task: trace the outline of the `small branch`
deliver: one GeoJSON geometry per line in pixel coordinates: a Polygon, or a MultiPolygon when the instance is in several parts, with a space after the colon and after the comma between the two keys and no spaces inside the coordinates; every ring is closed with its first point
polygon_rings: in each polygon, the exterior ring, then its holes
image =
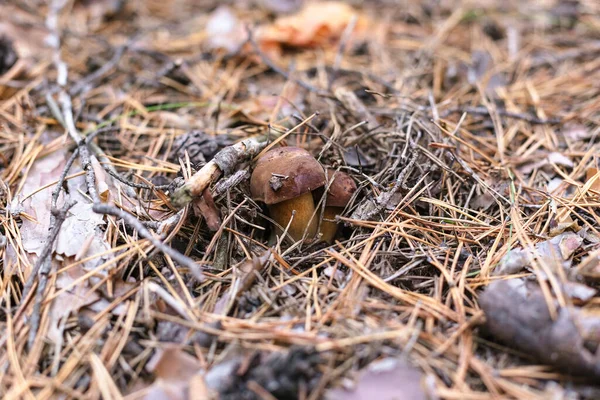
{"type": "MultiPolygon", "coordinates": [[[[39,274],[32,274],[32,276],[39,275],[39,280],[33,312],[29,323],[30,327],[28,342],[28,349],[31,349],[35,340],[39,326],[41,311],[41,306],[49,275],[52,263],[52,258],[51,256],[53,245],[58,236],[61,227],[67,216],[67,212],[76,202],[66,202],[61,209],[53,208],[51,218],[52,222],[48,239],[36,264],[34,271],[39,271],[39,274]]],[[[24,294],[23,299],[26,299],[26,294],[24,294]]]]}
{"type": "Polygon", "coordinates": [[[155,236],[144,226],[142,222],[133,215],[111,205],[102,203],[94,203],[93,207],[93,211],[97,213],[111,215],[122,219],[125,223],[127,225],[134,229],[143,237],[149,240],[157,249],[166,254],[181,265],[188,268],[193,275],[199,280],[203,280],[204,277],[198,264],[188,257],[162,242],[160,239],[155,236]]]}
{"type": "Polygon", "coordinates": [[[114,52],[113,57],[101,67],[89,75],[82,79],[74,85],[69,89],[69,93],[71,96],[75,96],[88,86],[105,76],[109,72],[118,64],[124,53],[127,48],[127,45],[122,45],[117,48],[114,52]]]}
{"type": "Polygon", "coordinates": [[[217,197],[224,193],[231,188],[236,186],[245,180],[250,178],[250,173],[247,167],[238,171],[226,179],[219,182],[215,185],[214,190],[213,196],[217,197]]]}
{"type": "Polygon", "coordinates": [[[131,187],[139,189],[156,190],[163,190],[168,189],[171,185],[148,185],[144,183],[136,183],[129,180],[121,176],[119,173],[108,168],[104,168],[108,174],[122,183],[131,187]]]}
{"type": "Polygon", "coordinates": [[[175,206],[180,208],[191,202],[193,198],[200,196],[204,190],[222,174],[228,174],[232,173],[238,164],[244,161],[252,158],[259,154],[268,144],[266,138],[262,137],[258,138],[250,138],[227,147],[218,152],[212,160],[206,164],[197,172],[182,186],[173,193],[171,197],[171,201],[175,206]]]}

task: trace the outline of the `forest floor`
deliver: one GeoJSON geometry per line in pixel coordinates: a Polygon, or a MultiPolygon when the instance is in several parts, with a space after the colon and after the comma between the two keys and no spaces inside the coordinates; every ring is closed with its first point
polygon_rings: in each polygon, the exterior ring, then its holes
{"type": "MultiPolygon", "coordinates": [[[[597,154],[600,134],[600,3],[594,0],[460,1],[456,0],[312,2],[297,0],[213,1],[173,0],[11,0],[0,5],[0,396],[4,399],[501,399],[600,399],[600,212],[600,177],[597,154]],[[251,195],[250,177],[258,158],[278,146],[296,146],[309,151],[327,171],[348,174],[358,186],[348,204],[337,211],[338,234],[330,244],[313,236],[296,242],[270,217],[269,208],[251,195]]],[[[319,226],[332,220],[324,217],[324,188],[312,191],[319,226]]],[[[272,186],[288,178],[274,174],[272,186]]]]}

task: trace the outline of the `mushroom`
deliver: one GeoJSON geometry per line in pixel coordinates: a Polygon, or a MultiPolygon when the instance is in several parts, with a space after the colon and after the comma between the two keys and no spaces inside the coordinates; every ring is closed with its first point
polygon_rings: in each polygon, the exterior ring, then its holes
{"type": "Polygon", "coordinates": [[[297,147],[283,147],[270,150],[259,159],[251,176],[251,192],[254,199],[265,203],[268,207],[272,219],[285,229],[289,223],[288,233],[296,241],[300,240],[305,236],[310,239],[316,235],[318,226],[314,202],[311,191],[323,186],[326,181],[323,168],[315,158],[305,150],[297,147]],[[293,215],[293,221],[289,222],[293,215]]]}
{"type": "Polygon", "coordinates": [[[332,180],[328,188],[327,196],[320,229],[321,239],[328,243],[332,242],[337,231],[337,222],[334,222],[336,215],[341,214],[353,195],[357,188],[356,184],[350,176],[344,172],[336,171],[328,169],[328,179],[332,180]]]}

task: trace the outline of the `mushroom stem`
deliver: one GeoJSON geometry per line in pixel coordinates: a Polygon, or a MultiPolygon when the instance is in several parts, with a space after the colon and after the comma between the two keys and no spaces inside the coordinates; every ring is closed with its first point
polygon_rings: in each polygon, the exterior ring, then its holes
{"type": "Polygon", "coordinates": [[[338,227],[337,222],[332,222],[331,220],[335,221],[336,216],[343,213],[344,207],[326,206],[323,212],[323,218],[321,222],[320,232],[322,240],[330,244],[332,243],[337,231],[338,227]]]}
{"type": "MultiPolygon", "coordinates": [[[[302,240],[306,230],[306,238],[310,239],[314,237],[317,231],[317,218],[313,217],[315,213],[315,207],[311,192],[307,192],[297,197],[278,203],[270,205],[269,210],[272,218],[281,226],[285,228],[292,217],[292,213],[295,209],[296,212],[288,229],[288,234],[296,241],[302,240]]],[[[283,232],[278,228],[278,234],[283,232]]]]}

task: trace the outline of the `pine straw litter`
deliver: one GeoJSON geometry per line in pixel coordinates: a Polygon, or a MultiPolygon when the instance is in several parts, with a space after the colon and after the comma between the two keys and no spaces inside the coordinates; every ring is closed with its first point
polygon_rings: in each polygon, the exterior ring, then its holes
{"type": "Polygon", "coordinates": [[[600,298],[597,294],[600,265],[598,137],[600,128],[600,4],[594,1],[461,2],[347,2],[260,1],[234,2],[80,0],[16,1],[0,5],[0,395],[5,399],[368,399],[599,398],[600,298]],[[250,196],[249,179],[254,163],[266,150],[287,145],[308,149],[323,166],[351,175],[359,188],[338,218],[338,235],[331,245],[315,240],[294,242],[276,232],[266,207],[250,196]]]}

